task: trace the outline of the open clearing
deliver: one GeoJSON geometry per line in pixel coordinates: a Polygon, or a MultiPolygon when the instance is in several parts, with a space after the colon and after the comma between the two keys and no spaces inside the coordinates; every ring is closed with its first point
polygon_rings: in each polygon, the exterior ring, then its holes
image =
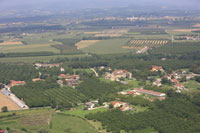
{"type": "Polygon", "coordinates": [[[65,132],[69,131],[67,132],[82,133],[97,133],[96,129],[86,120],[84,119],[72,116],[70,116],[63,114],[55,114],[57,115],[53,115],[52,124],[52,130],[51,128],[52,133],[61,133],[65,132]]]}
{"type": "Polygon", "coordinates": [[[87,53],[102,54],[108,54],[123,53],[133,52],[133,50],[127,49],[123,49],[122,46],[125,45],[128,40],[129,39],[111,39],[109,40],[102,40],[86,48],[82,49],[82,51],[87,53]]]}
{"type": "Polygon", "coordinates": [[[83,40],[74,45],[77,46],[77,49],[82,49],[94,44],[95,43],[99,42],[101,40],[83,40]]]}
{"type": "MultiPolygon", "coordinates": [[[[5,106],[7,106],[7,107],[9,111],[16,110],[20,110],[20,107],[16,104],[10,99],[6,96],[1,93],[3,92],[0,92],[0,109],[5,106]]],[[[1,109],[0,111],[1,113],[1,109]]]]}

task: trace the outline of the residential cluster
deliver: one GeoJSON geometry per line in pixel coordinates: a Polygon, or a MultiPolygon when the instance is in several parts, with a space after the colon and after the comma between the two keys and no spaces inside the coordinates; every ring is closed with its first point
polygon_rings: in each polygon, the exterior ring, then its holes
{"type": "Polygon", "coordinates": [[[106,72],[105,77],[106,79],[110,79],[112,81],[121,81],[121,79],[126,79],[124,78],[131,79],[132,79],[132,73],[131,73],[126,70],[120,69],[118,70],[114,70],[112,73],[106,72]]]}
{"type": "Polygon", "coordinates": [[[78,75],[73,75],[65,74],[61,74],[57,77],[60,79],[56,82],[62,86],[66,85],[69,86],[73,87],[77,86],[80,79],[80,76],[78,75]]]}

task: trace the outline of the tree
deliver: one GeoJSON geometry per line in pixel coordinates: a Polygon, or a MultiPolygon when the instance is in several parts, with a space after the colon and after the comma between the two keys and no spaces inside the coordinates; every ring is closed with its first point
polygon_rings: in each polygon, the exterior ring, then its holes
{"type": "Polygon", "coordinates": [[[8,112],[8,110],[7,106],[5,106],[1,108],[1,111],[4,112],[8,112]]]}
{"type": "Polygon", "coordinates": [[[113,105],[111,104],[109,104],[109,108],[112,109],[113,107],[113,105]]]}

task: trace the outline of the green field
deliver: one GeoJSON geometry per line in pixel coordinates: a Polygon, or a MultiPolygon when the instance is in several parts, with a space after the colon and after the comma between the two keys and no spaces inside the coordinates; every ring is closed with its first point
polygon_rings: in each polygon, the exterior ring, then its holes
{"type": "Polygon", "coordinates": [[[90,113],[95,113],[100,112],[107,111],[107,108],[98,108],[100,109],[90,110],[91,111],[79,109],[71,111],[66,111],[63,113],[68,114],[81,117],[84,118],[85,116],[86,115],[90,113]]]}
{"type": "Polygon", "coordinates": [[[31,110],[27,110],[14,112],[0,113],[0,128],[5,129],[8,127],[11,131],[19,133],[23,132],[21,130],[22,128],[26,129],[29,133],[35,133],[38,129],[43,128],[47,129],[49,128],[49,124],[51,120],[51,117],[53,113],[53,110],[51,109],[42,109],[36,110],[38,109],[35,109],[31,110]],[[14,113],[17,115],[12,115],[14,113]]]}
{"type": "Polygon", "coordinates": [[[75,133],[97,133],[96,129],[86,120],[84,119],[72,116],[70,116],[63,114],[55,114],[57,115],[53,115],[52,122],[52,127],[51,132],[54,133],[64,133],[64,132],[68,133],[69,131],[75,133]]]}
{"type": "Polygon", "coordinates": [[[56,43],[51,43],[43,44],[37,43],[39,44],[22,45],[12,45],[4,46],[0,46],[0,52],[5,53],[11,53],[26,52],[44,52],[44,51],[57,53],[61,52],[59,50],[52,47],[50,46],[56,43]]]}
{"type": "Polygon", "coordinates": [[[0,58],[0,62],[13,63],[20,62],[31,63],[40,61],[43,62],[49,62],[50,60],[54,60],[58,58],[79,58],[88,56],[90,55],[81,54],[83,55],[61,55],[49,56],[45,56],[29,57],[18,57],[4,58],[0,58]]]}
{"type": "Polygon", "coordinates": [[[9,128],[11,132],[16,133],[23,133],[22,129],[26,130],[29,133],[35,133],[39,131],[37,130],[44,129],[51,132],[52,133],[64,133],[67,129],[69,132],[70,128],[74,133],[97,133],[96,129],[86,120],[82,118],[71,116],[65,114],[57,113],[52,109],[48,108],[44,109],[36,109],[20,111],[3,113],[0,113],[0,128],[3,129],[9,128]],[[12,114],[15,113],[15,115],[12,114]]]}
{"type": "Polygon", "coordinates": [[[87,53],[102,54],[109,54],[124,53],[132,52],[133,50],[128,49],[124,49],[122,48],[124,45],[128,40],[129,39],[113,39],[109,40],[103,40],[96,43],[86,48],[85,48],[81,50],[87,53]]]}
{"type": "Polygon", "coordinates": [[[195,89],[200,88],[200,83],[196,82],[198,81],[189,80],[191,81],[187,81],[189,82],[185,84],[185,87],[191,89],[195,89]]]}

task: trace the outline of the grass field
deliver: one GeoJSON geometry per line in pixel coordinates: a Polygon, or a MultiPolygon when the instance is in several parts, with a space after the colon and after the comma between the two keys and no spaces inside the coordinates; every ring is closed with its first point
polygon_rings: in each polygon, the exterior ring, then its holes
{"type": "Polygon", "coordinates": [[[109,40],[103,40],[96,43],[86,48],[85,48],[81,50],[87,53],[102,54],[108,54],[123,53],[131,52],[134,50],[124,49],[121,47],[129,40],[127,39],[113,39],[109,40]]]}
{"type": "Polygon", "coordinates": [[[196,82],[197,81],[189,80],[191,81],[187,81],[189,82],[185,84],[185,87],[191,89],[195,89],[200,88],[200,83],[196,82]]]}
{"type": "Polygon", "coordinates": [[[51,119],[53,111],[52,109],[34,109],[32,110],[27,110],[3,113],[0,113],[0,128],[4,129],[8,127],[9,127],[12,132],[16,133],[20,133],[22,132],[21,129],[24,128],[30,133],[34,133],[37,132],[38,129],[43,128],[48,129],[51,119]],[[14,112],[16,115],[13,115],[14,112]]]}
{"type": "Polygon", "coordinates": [[[98,40],[83,40],[79,42],[76,44],[76,45],[78,49],[81,49],[86,48],[100,41],[98,40]]]}
{"type": "Polygon", "coordinates": [[[63,133],[69,131],[67,132],[82,133],[97,133],[97,131],[95,129],[87,120],[72,116],[70,116],[63,114],[55,114],[57,115],[53,115],[52,123],[52,127],[51,132],[54,133],[63,133]]]}
{"type": "Polygon", "coordinates": [[[50,52],[59,53],[60,51],[50,46],[53,44],[49,43],[51,44],[39,44],[23,45],[6,45],[0,46],[0,52],[4,53],[8,53],[10,52],[14,53],[21,52],[43,52],[45,51],[50,52]]]}
{"type": "Polygon", "coordinates": [[[98,108],[100,109],[91,110],[87,111],[89,110],[76,109],[78,110],[68,111],[63,112],[66,114],[68,114],[81,117],[84,118],[85,116],[86,115],[90,113],[95,113],[100,112],[107,111],[107,108],[98,108]]]}
{"type": "MultiPolygon", "coordinates": [[[[11,100],[6,96],[1,93],[3,92],[0,92],[0,109],[5,106],[7,107],[9,111],[14,110],[20,110],[20,107],[11,100]]],[[[1,109],[0,111],[1,113],[1,109]]]]}
{"type": "Polygon", "coordinates": [[[82,55],[61,55],[49,56],[45,56],[29,57],[20,57],[4,58],[0,58],[0,62],[13,63],[20,62],[31,63],[40,61],[43,62],[49,62],[50,60],[54,60],[58,58],[79,58],[88,56],[90,55],[85,55],[86,54],[82,55]]]}

